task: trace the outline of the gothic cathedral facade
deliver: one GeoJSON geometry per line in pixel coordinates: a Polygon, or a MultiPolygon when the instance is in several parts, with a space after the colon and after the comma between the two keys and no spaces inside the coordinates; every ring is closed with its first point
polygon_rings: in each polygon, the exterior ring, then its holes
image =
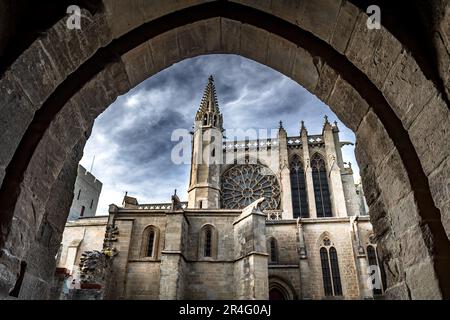
{"type": "Polygon", "coordinates": [[[81,271],[77,266],[83,253],[88,250],[112,251],[111,266],[103,285],[102,298],[127,299],[369,299],[383,296],[383,272],[378,266],[377,248],[373,240],[372,230],[361,187],[355,185],[351,165],[344,162],[341,149],[347,142],[340,142],[338,126],[325,119],[321,134],[309,135],[303,121],[298,135],[289,137],[281,122],[276,137],[238,140],[225,138],[222,115],[219,108],[213,78],[210,76],[197,114],[192,135],[192,157],[187,202],[181,202],[175,193],[171,203],[141,204],[135,198],[125,195],[121,206],[110,205],[109,216],[83,218],[67,224],[58,260],[59,269],[77,278],[81,271]]]}

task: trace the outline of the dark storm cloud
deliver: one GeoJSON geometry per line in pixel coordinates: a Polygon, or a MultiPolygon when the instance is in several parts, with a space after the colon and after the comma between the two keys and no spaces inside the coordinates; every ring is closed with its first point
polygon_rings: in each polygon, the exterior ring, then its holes
{"type": "MultiPolygon", "coordinates": [[[[278,122],[282,120],[289,135],[298,135],[300,120],[305,120],[310,134],[320,133],[325,112],[334,121],[335,117],[327,107],[303,88],[283,75],[258,63],[233,55],[208,55],[182,61],[148,79],[125,95],[118,98],[96,121],[91,137],[86,146],[82,164],[89,168],[95,154],[95,163],[93,172],[103,183],[98,215],[106,213],[107,205],[112,202],[120,204],[125,191],[134,196],[141,202],[168,202],[174,188],[178,189],[178,193],[183,199],[187,199],[187,190],[189,179],[189,165],[174,165],[171,160],[171,151],[175,144],[171,139],[172,131],[181,128],[190,130],[209,75],[214,75],[220,107],[224,117],[224,128],[264,128],[273,129],[278,128],[278,122]]],[[[341,125],[341,140],[354,140],[352,132],[341,125]]],[[[352,155],[352,150],[346,154],[352,155]]]]}

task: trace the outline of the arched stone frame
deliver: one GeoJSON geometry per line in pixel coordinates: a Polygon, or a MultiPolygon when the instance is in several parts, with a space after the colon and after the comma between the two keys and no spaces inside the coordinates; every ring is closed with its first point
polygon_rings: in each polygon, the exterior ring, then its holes
{"type": "Polygon", "coordinates": [[[212,224],[207,223],[202,226],[199,232],[198,237],[198,259],[201,261],[213,260],[217,260],[218,254],[218,250],[219,242],[218,244],[219,237],[217,228],[212,224]],[[211,256],[205,256],[204,249],[205,251],[206,237],[206,232],[209,230],[211,233],[211,256]]]}
{"type": "MultiPolygon", "coordinates": [[[[383,259],[404,273],[393,274],[387,286],[393,288],[391,295],[398,298],[450,297],[450,284],[447,275],[450,244],[441,220],[447,222],[450,205],[448,194],[442,193],[447,187],[450,160],[447,148],[431,148],[449,135],[445,130],[449,117],[447,104],[412,56],[384,26],[379,32],[366,33],[366,14],[348,2],[304,2],[302,6],[312,6],[307,10],[297,10],[295,2],[278,6],[210,2],[193,8],[188,3],[169,2],[162,8],[151,8],[152,3],[146,3],[145,11],[137,5],[124,8],[107,8],[106,15],[100,14],[93,17],[86,11],[83,15],[90,17],[91,25],[83,19],[83,35],[68,30],[63,19],[29,48],[0,79],[3,100],[2,113],[10,115],[1,133],[8,145],[2,145],[0,176],[3,183],[0,192],[0,224],[5,231],[0,238],[0,247],[11,254],[0,257],[9,268],[10,282],[3,287],[13,287],[20,260],[30,260],[37,251],[30,247],[40,245],[40,238],[34,243],[28,241],[45,230],[59,237],[64,224],[63,210],[50,200],[49,193],[62,194],[62,186],[76,174],[74,170],[95,117],[116,97],[154,73],[186,57],[215,52],[237,53],[265,64],[293,78],[329,105],[342,121],[357,134],[356,152],[375,230],[380,236],[383,259]],[[409,239],[414,239],[417,252],[399,249],[414,243],[409,239]],[[138,46],[142,35],[155,40],[138,46]],[[65,44],[72,42],[80,45],[80,52],[65,44]],[[433,278],[426,291],[419,284],[433,278]],[[300,56],[305,61],[300,73],[297,63],[300,56]],[[137,9],[140,18],[123,12],[137,9]],[[217,37],[211,30],[224,30],[223,36],[217,37]],[[155,48],[164,58],[150,55],[155,48]],[[20,72],[23,65],[30,66],[27,72],[20,72]],[[59,134],[61,125],[68,134],[59,134]],[[404,224],[405,211],[410,223],[404,224]],[[326,14],[316,17],[318,11],[326,14]],[[346,16],[357,17],[349,21],[346,16]],[[53,41],[55,37],[66,41],[53,41]],[[61,178],[60,186],[54,183],[61,178]],[[295,46],[300,44],[306,51],[295,46]],[[115,59],[122,54],[122,60],[115,59]]],[[[48,256],[54,255],[54,250],[50,249],[48,256]]]]}
{"type": "Polygon", "coordinates": [[[277,276],[271,275],[273,276],[269,276],[269,293],[272,289],[276,289],[279,290],[284,296],[286,301],[287,300],[295,300],[297,299],[297,295],[295,291],[295,290],[290,283],[283,278],[279,276],[277,276]]]}
{"type": "Polygon", "coordinates": [[[269,264],[278,264],[280,260],[279,259],[279,251],[278,242],[276,238],[272,236],[270,236],[267,240],[267,244],[268,258],[269,264]],[[275,251],[272,250],[275,249],[275,251]]]}
{"type": "Polygon", "coordinates": [[[150,260],[158,260],[160,257],[160,229],[154,225],[150,225],[146,227],[145,228],[142,233],[140,251],[140,258],[150,260]],[[150,237],[150,236],[152,232],[154,233],[153,240],[152,256],[148,256],[148,248],[150,237]]]}

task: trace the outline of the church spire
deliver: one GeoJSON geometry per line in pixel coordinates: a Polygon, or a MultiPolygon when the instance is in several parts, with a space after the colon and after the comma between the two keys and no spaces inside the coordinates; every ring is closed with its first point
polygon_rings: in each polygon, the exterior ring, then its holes
{"type": "Polygon", "coordinates": [[[213,76],[211,74],[208,79],[208,84],[206,85],[199,109],[197,112],[195,119],[197,121],[201,121],[201,126],[206,127],[204,126],[216,127],[222,129],[222,115],[219,108],[213,76]]]}

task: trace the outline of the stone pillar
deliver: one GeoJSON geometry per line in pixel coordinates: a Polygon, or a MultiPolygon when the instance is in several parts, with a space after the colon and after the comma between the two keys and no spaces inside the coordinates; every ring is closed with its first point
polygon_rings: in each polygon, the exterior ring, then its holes
{"type": "Polygon", "coordinates": [[[283,212],[282,219],[293,219],[293,211],[292,202],[291,187],[288,152],[287,147],[287,134],[280,120],[280,126],[278,135],[279,157],[280,181],[281,185],[282,199],[282,208],[283,212]]]}
{"type": "Polygon", "coordinates": [[[235,295],[235,299],[244,300],[267,300],[269,296],[268,281],[268,256],[266,246],[266,224],[265,220],[266,216],[259,208],[260,203],[265,199],[261,198],[244,209],[241,214],[234,223],[234,250],[235,254],[234,271],[235,295]]]}
{"type": "MultiPolygon", "coordinates": [[[[126,299],[126,271],[128,267],[128,262],[131,240],[131,236],[133,231],[134,223],[134,219],[123,219],[125,218],[118,219],[118,212],[119,208],[115,205],[109,205],[109,212],[108,225],[114,226],[114,229],[119,232],[115,237],[114,245],[117,249],[117,254],[114,258],[111,268],[111,277],[106,294],[105,295],[107,299],[126,299]]],[[[107,245],[108,240],[103,243],[107,245]]]]}
{"type": "Polygon", "coordinates": [[[161,253],[160,276],[160,289],[159,296],[160,300],[177,300],[184,299],[185,277],[186,271],[185,248],[184,246],[187,241],[188,222],[182,210],[167,212],[167,219],[164,237],[164,248],[161,253]]]}
{"type": "Polygon", "coordinates": [[[303,230],[303,226],[299,218],[297,221],[298,240],[299,262],[299,267],[301,286],[301,295],[300,299],[311,299],[311,292],[310,288],[311,282],[310,284],[311,275],[308,257],[307,254],[303,230]]]}
{"type": "Polygon", "coordinates": [[[307,196],[309,209],[309,218],[317,218],[317,213],[315,200],[312,173],[312,169],[310,163],[310,158],[308,140],[308,134],[303,122],[302,120],[301,133],[301,138],[303,151],[303,155],[305,174],[305,180],[307,192],[307,196]]]}
{"type": "Polygon", "coordinates": [[[341,168],[339,167],[339,163],[336,151],[337,148],[334,142],[334,138],[333,129],[327,118],[325,118],[325,123],[323,129],[323,137],[325,145],[325,149],[329,187],[332,206],[333,216],[338,217],[346,217],[347,215],[344,192],[342,183],[341,174],[341,168]]]}
{"type": "Polygon", "coordinates": [[[350,218],[350,239],[355,257],[357,277],[359,284],[360,298],[365,298],[373,296],[370,289],[368,286],[368,281],[369,277],[368,270],[368,265],[364,247],[362,245],[360,239],[358,221],[358,216],[354,216],[350,218]]]}

